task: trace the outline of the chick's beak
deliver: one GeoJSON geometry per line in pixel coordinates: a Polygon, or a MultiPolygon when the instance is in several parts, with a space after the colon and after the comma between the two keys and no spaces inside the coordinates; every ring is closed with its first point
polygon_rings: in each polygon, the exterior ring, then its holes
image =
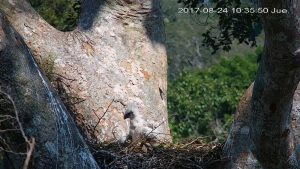
{"type": "Polygon", "coordinates": [[[124,119],[126,119],[130,117],[130,113],[125,112],[124,117],[124,119]]]}

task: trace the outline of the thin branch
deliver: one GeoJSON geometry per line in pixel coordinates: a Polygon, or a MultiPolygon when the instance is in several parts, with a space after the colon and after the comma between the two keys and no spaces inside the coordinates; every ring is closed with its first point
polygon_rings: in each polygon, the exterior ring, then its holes
{"type": "Polygon", "coordinates": [[[13,119],[15,119],[15,117],[8,115],[1,115],[0,118],[0,123],[1,123],[8,120],[13,119]]]}
{"type": "MultiPolygon", "coordinates": [[[[159,124],[159,125],[153,128],[146,136],[147,138],[152,132],[153,134],[153,131],[157,129],[159,127],[164,123],[166,122],[166,119],[164,120],[160,123],[159,124]]],[[[166,135],[167,135],[167,134],[166,133],[166,135]]]]}
{"type": "Polygon", "coordinates": [[[15,112],[16,118],[16,120],[19,126],[19,129],[23,137],[28,144],[30,142],[25,134],[25,133],[19,118],[19,114],[17,110],[16,106],[13,100],[10,95],[2,91],[0,91],[4,94],[5,94],[12,104],[15,112]]]}
{"type": "Polygon", "coordinates": [[[0,150],[5,152],[14,154],[19,155],[25,155],[28,153],[13,152],[15,151],[5,149],[2,147],[0,147],[0,150]]]}
{"type": "MultiPolygon", "coordinates": [[[[23,169],[27,169],[34,149],[35,144],[35,140],[36,139],[32,138],[29,140],[25,133],[20,120],[19,118],[19,114],[17,109],[15,103],[9,94],[3,91],[0,92],[4,94],[5,94],[10,101],[13,106],[16,118],[15,116],[15,118],[18,124],[19,128],[18,130],[20,131],[22,135],[29,147],[29,148],[26,154],[26,158],[23,166],[23,169]]],[[[0,147],[4,152],[5,150],[2,148],[0,147]]],[[[7,152],[14,152],[12,151],[6,151],[7,152]]]]}
{"type": "Polygon", "coordinates": [[[0,130],[0,134],[1,133],[12,131],[21,131],[18,129],[3,129],[5,130],[0,130]]]}
{"type": "MultiPolygon", "coordinates": [[[[97,116],[98,117],[98,121],[94,128],[94,132],[96,128],[97,127],[102,119],[108,111],[108,110],[114,101],[114,100],[113,98],[106,110],[100,118],[97,116]]],[[[95,111],[94,113],[96,114],[95,111]]]]}
{"type": "Polygon", "coordinates": [[[51,74],[58,76],[66,80],[73,82],[74,81],[78,81],[76,79],[72,79],[68,78],[67,77],[57,73],[53,72],[51,74]]]}
{"type": "Polygon", "coordinates": [[[28,142],[29,148],[28,152],[27,153],[25,161],[23,167],[23,169],[27,169],[29,165],[30,160],[34,150],[35,144],[35,138],[31,138],[30,142],[28,142]]]}

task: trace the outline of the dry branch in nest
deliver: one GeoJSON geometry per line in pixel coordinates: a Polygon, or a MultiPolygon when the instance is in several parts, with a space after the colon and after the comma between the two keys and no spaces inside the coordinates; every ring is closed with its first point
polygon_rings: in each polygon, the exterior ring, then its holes
{"type": "Polygon", "coordinates": [[[215,143],[207,143],[202,139],[196,139],[189,142],[174,144],[164,144],[153,146],[145,141],[141,141],[135,144],[131,144],[127,146],[114,143],[110,144],[102,145],[95,145],[93,150],[93,154],[98,163],[102,168],[116,169],[148,169],[152,168],[159,169],[172,169],[176,168],[185,169],[216,169],[220,166],[227,161],[227,159],[223,159],[221,155],[223,145],[215,143]]]}
{"type": "Polygon", "coordinates": [[[8,135],[4,136],[0,135],[0,151],[2,151],[6,153],[10,153],[18,155],[26,155],[25,160],[23,164],[23,169],[28,169],[29,167],[31,157],[32,157],[35,145],[35,138],[28,138],[25,133],[20,120],[19,118],[19,114],[14,101],[9,94],[6,93],[0,90],[0,94],[5,96],[5,98],[1,98],[4,96],[0,96],[0,106],[4,106],[1,104],[9,104],[11,108],[6,108],[6,112],[2,112],[0,115],[0,131],[2,131],[1,135],[3,133],[13,134],[11,136],[15,135],[15,134],[11,132],[16,132],[20,133],[21,137],[23,138],[24,142],[26,145],[27,151],[25,152],[20,152],[12,149],[13,145],[9,145],[13,143],[11,143],[10,136],[8,135]],[[8,113],[9,112],[14,112],[14,116],[4,113],[8,113]],[[11,128],[7,129],[8,126],[13,128],[11,128]]]}

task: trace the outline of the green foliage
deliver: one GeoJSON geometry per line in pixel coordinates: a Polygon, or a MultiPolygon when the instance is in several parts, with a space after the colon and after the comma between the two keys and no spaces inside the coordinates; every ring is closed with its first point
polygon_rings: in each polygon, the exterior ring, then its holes
{"type": "Polygon", "coordinates": [[[251,83],[254,80],[257,68],[256,57],[262,51],[259,48],[256,55],[248,55],[243,57],[237,56],[230,59],[222,58],[219,63],[208,68],[201,70],[185,71],[173,81],[169,82],[168,93],[168,105],[170,121],[173,137],[176,139],[181,138],[201,136],[207,136],[211,139],[223,140],[231,124],[236,107],[241,96],[245,90],[251,83]]]}
{"type": "Polygon", "coordinates": [[[77,25],[78,20],[80,11],[80,5],[79,1],[75,0],[29,0],[31,4],[44,19],[50,24],[56,28],[62,31],[69,31],[74,29],[77,25]]]}

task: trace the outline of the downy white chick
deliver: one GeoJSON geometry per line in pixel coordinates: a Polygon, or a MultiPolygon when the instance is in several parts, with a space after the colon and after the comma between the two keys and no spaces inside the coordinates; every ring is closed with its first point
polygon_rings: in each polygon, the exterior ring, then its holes
{"type": "Polygon", "coordinates": [[[129,133],[128,138],[131,138],[133,142],[134,142],[140,139],[146,139],[151,142],[155,142],[157,134],[155,132],[155,127],[154,127],[150,125],[145,121],[140,113],[136,104],[132,103],[128,104],[127,108],[124,114],[124,119],[125,119],[129,118],[130,120],[129,133]]]}

